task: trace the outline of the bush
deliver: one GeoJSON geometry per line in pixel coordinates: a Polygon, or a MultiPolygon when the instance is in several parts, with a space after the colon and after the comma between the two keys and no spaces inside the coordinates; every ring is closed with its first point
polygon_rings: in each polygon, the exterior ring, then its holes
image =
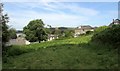
{"type": "Polygon", "coordinates": [[[112,45],[114,45],[114,47],[118,47],[118,44],[120,47],[120,25],[114,25],[111,27],[109,27],[105,29],[104,30],[99,32],[100,33],[95,33],[92,38],[92,41],[101,42],[102,43],[106,43],[112,45]]]}
{"type": "Polygon", "coordinates": [[[101,32],[108,28],[108,26],[102,26],[100,27],[95,29],[94,33],[96,34],[101,32]]]}
{"type": "Polygon", "coordinates": [[[73,37],[73,32],[71,31],[67,31],[66,30],[65,37],[69,38],[73,37]]]}
{"type": "Polygon", "coordinates": [[[19,48],[12,48],[7,52],[9,56],[12,56],[19,55],[25,52],[19,48]]]}

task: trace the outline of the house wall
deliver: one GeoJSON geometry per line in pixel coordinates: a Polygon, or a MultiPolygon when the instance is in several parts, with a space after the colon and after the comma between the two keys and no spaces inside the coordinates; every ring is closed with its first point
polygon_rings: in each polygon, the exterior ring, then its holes
{"type": "Polygon", "coordinates": [[[22,39],[11,39],[10,42],[11,45],[25,45],[25,41],[22,39]]]}
{"type": "Polygon", "coordinates": [[[29,45],[30,43],[30,42],[23,38],[19,38],[15,39],[11,39],[8,43],[10,45],[29,45]]]}
{"type": "Polygon", "coordinates": [[[94,29],[88,28],[86,29],[76,29],[75,32],[74,37],[76,37],[80,35],[80,34],[84,34],[88,31],[94,31],[94,29]]]}
{"type": "Polygon", "coordinates": [[[81,34],[85,33],[85,30],[80,29],[76,29],[75,32],[75,34],[81,34]]]}
{"type": "Polygon", "coordinates": [[[30,42],[26,40],[25,39],[25,44],[28,45],[30,44],[30,42]]]}
{"type": "Polygon", "coordinates": [[[56,35],[48,35],[48,41],[50,41],[54,39],[58,39],[58,36],[56,35]]]}

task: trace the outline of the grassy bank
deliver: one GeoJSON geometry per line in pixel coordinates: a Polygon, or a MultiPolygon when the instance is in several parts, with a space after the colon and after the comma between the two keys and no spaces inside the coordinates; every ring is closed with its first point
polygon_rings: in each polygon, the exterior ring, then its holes
{"type": "Polygon", "coordinates": [[[8,51],[6,53],[6,57],[3,57],[7,60],[3,63],[3,68],[6,69],[111,69],[118,68],[118,51],[119,50],[111,48],[114,46],[109,45],[92,42],[90,42],[91,38],[92,35],[86,35],[88,36],[83,36],[75,38],[66,39],[62,40],[56,40],[45,42],[38,44],[40,43],[33,44],[26,46],[14,46],[10,47],[8,51]]]}

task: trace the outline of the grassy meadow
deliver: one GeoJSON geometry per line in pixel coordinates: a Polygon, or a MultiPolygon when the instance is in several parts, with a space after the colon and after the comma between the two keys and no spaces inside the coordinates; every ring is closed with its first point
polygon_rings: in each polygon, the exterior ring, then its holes
{"type": "Polygon", "coordinates": [[[113,69],[118,68],[118,49],[111,48],[114,46],[92,42],[90,41],[92,36],[93,35],[84,35],[79,37],[74,38],[62,39],[44,42],[40,43],[36,43],[28,45],[20,46],[15,46],[15,45],[8,48],[8,49],[3,55],[3,69],[113,69]]]}

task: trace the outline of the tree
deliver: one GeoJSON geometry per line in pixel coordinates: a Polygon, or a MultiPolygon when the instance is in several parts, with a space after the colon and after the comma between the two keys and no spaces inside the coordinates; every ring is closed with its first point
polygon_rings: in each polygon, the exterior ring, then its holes
{"type": "Polygon", "coordinates": [[[2,47],[4,47],[6,42],[9,41],[9,35],[8,26],[5,24],[9,22],[9,18],[7,14],[3,15],[2,13],[3,9],[3,5],[4,4],[0,3],[0,11],[1,9],[0,14],[1,14],[0,23],[3,23],[1,24],[2,28],[2,47]]]}
{"type": "Polygon", "coordinates": [[[55,28],[52,32],[52,34],[59,35],[60,35],[61,31],[60,29],[55,28]]]}
{"type": "Polygon", "coordinates": [[[74,31],[72,30],[66,30],[65,33],[65,37],[73,37],[74,31]]]}
{"type": "Polygon", "coordinates": [[[14,28],[12,28],[9,30],[10,34],[10,39],[16,39],[17,38],[16,31],[14,28]]]}
{"type": "Polygon", "coordinates": [[[44,31],[45,27],[44,29],[44,24],[42,20],[41,19],[38,19],[30,21],[28,25],[23,28],[23,31],[26,35],[26,39],[30,41],[31,42],[39,41],[40,44],[40,41],[46,40],[47,38],[46,39],[47,35],[47,34],[45,30],[44,31]]]}
{"type": "Polygon", "coordinates": [[[47,36],[47,35],[44,29],[38,28],[37,27],[36,35],[38,38],[40,44],[40,40],[41,41],[45,40],[46,42],[47,36]]]}

